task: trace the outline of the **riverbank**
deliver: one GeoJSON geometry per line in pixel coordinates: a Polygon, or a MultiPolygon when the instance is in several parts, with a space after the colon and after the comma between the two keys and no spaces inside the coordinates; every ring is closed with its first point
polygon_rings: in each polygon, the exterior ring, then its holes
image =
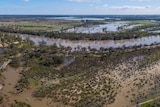
{"type": "Polygon", "coordinates": [[[1,66],[1,69],[5,69],[7,66],[12,60],[7,60],[9,61],[5,61],[1,66]]]}
{"type": "Polygon", "coordinates": [[[3,44],[5,45],[1,44],[0,43],[0,48],[5,48],[9,46],[8,44],[3,44]]]}
{"type": "Polygon", "coordinates": [[[160,42],[160,36],[155,36],[145,37],[137,39],[120,40],[106,40],[102,41],[96,40],[95,41],[85,40],[74,41],[61,39],[57,39],[42,37],[30,35],[21,35],[23,34],[19,35],[24,40],[29,39],[31,40],[37,45],[42,42],[44,42],[46,46],[47,45],[51,45],[55,44],[59,47],[63,46],[67,48],[68,47],[69,47],[73,50],[71,51],[76,51],[83,50],[83,49],[87,51],[88,50],[89,52],[89,49],[103,50],[107,49],[108,50],[110,48],[122,48],[129,47],[127,48],[136,47],[147,46],[156,44],[156,45],[160,43],[159,40],[160,42]]]}

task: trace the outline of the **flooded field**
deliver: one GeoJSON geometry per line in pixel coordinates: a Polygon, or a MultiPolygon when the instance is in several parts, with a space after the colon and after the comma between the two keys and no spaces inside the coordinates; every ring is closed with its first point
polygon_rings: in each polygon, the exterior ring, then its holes
{"type": "Polygon", "coordinates": [[[92,17],[88,18],[84,18],[80,17],[82,18],[78,17],[80,18],[71,16],[67,17],[68,16],[64,17],[50,17],[45,19],[58,19],[71,20],[81,21],[82,20],[101,20],[110,19],[110,18],[105,17],[107,18],[90,18],[92,17]]]}
{"type": "Polygon", "coordinates": [[[69,56],[67,57],[65,57],[63,62],[64,64],[64,66],[68,66],[69,65],[73,62],[75,61],[75,59],[69,56]]]}
{"type": "Polygon", "coordinates": [[[113,40],[97,41],[99,40],[95,41],[84,40],[76,41],[66,40],[60,39],[56,39],[43,37],[24,35],[19,35],[23,38],[22,39],[30,38],[33,42],[34,40],[34,43],[38,45],[40,41],[41,43],[42,41],[46,42],[46,45],[51,45],[55,44],[59,47],[62,46],[66,47],[70,47],[73,49],[71,50],[76,50],[78,48],[88,48],[88,47],[97,49],[98,51],[101,47],[106,48],[116,48],[126,46],[126,47],[142,45],[150,45],[154,43],[160,43],[160,36],[153,36],[140,38],[136,39],[120,40],[113,40]]]}
{"type": "Polygon", "coordinates": [[[156,33],[160,33],[160,30],[154,30],[156,31],[152,31],[150,32],[156,33]]]}
{"type": "MultiPolygon", "coordinates": [[[[6,97],[6,101],[4,101],[4,103],[0,106],[5,107],[10,107],[12,103],[16,100],[24,102],[26,102],[31,105],[33,106],[31,107],[58,107],[56,106],[61,107],[68,107],[70,106],[65,106],[61,103],[57,103],[52,101],[53,100],[48,98],[42,99],[37,99],[32,96],[32,92],[33,94],[34,90],[29,89],[19,94],[16,94],[14,88],[21,76],[20,73],[22,70],[22,68],[18,68],[16,69],[9,66],[6,69],[5,73],[4,71],[4,84],[5,84],[2,89],[1,91],[0,89],[0,94],[5,95],[6,97]]],[[[67,61],[66,63],[68,63],[67,61]]]]}
{"type": "Polygon", "coordinates": [[[65,32],[69,32],[82,33],[104,33],[106,31],[111,31],[109,32],[113,31],[117,31],[119,29],[117,28],[123,26],[127,24],[126,22],[108,22],[110,23],[95,25],[90,25],[87,27],[78,27],[69,29],[65,32]]]}
{"type": "Polygon", "coordinates": [[[13,90],[15,85],[16,85],[16,84],[20,77],[19,73],[21,72],[22,68],[16,69],[15,69],[11,67],[7,67],[6,70],[6,72],[4,72],[4,76],[5,80],[4,79],[5,85],[3,88],[3,92],[7,94],[13,92],[15,91],[13,90]]]}
{"type": "Polygon", "coordinates": [[[95,33],[101,33],[110,32],[114,32],[127,29],[131,29],[135,27],[141,26],[144,24],[133,24],[133,25],[131,24],[130,26],[129,21],[114,21],[112,22],[106,22],[106,24],[89,25],[84,27],[84,26],[72,28],[71,29],[67,29],[66,32],[83,33],[92,33],[90,34],[95,33]]]}
{"type": "Polygon", "coordinates": [[[142,26],[142,24],[136,24],[132,25],[128,25],[123,28],[125,29],[131,29],[135,27],[142,26]]]}

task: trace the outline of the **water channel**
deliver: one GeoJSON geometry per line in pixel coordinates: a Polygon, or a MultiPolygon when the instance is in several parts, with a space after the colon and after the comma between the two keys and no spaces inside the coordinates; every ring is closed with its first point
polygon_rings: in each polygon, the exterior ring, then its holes
{"type": "Polygon", "coordinates": [[[45,41],[46,43],[46,45],[51,45],[55,44],[59,47],[62,46],[66,47],[70,47],[74,50],[79,47],[88,48],[88,47],[97,49],[98,51],[101,47],[106,48],[111,48],[109,47],[116,48],[126,46],[126,47],[142,45],[150,45],[154,43],[160,43],[160,38],[159,34],[158,36],[153,36],[145,37],[134,39],[117,40],[102,40],[104,41],[96,40],[97,41],[83,40],[76,41],[60,39],[55,39],[51,38],[43,37],[28,35],[21,34],[20,36],[21,36],[23,40],[24,39],[29,38],[31,40],[37,45],[39,44],[39,42],[45,41]]]}

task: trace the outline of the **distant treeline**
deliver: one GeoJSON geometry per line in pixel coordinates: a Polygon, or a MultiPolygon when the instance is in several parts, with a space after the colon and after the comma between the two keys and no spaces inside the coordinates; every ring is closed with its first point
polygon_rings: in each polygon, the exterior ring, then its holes
{"type": "Polygon", "coordinates": [[[114,19],[129,20],[160,20],[160,15],[0,15],[0,18],[26,18],[24,19],[38,18],[43,19],[57,17],[61,18],[64,17],[72,17],[81,19],[84,18],[97,18],[106,19],[106,18],[110,19],[114,19]]]}

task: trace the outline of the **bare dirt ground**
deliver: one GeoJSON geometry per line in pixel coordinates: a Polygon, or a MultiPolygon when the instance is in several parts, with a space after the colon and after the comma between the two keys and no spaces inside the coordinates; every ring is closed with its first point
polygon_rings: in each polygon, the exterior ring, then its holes
{"type": "MultiPolygon", "coordinates": [[[[120,76],[119,77],[118,72],[123,72],[121,71],[114,71],[115,75],[116,73],[117,78],[119,78],[121,82],[121,87],[116,98],[114,103],[105,107],[135,107],[141,103],[142,103],[141,101],[133,102],[134,100],[146,95],[154,88],[156,83],[155,82],[155,77],[160,75],[160,62],[159,62],[157,63],[156,63],[151,66],[139,71],[134,71],[133,75],[132,75],[124,80],[123,78],[122,80],[122,76],[120,76]]],[[[126,68],[125,64],[124,66],[123,64],[123,68],[126,68]]]]}

